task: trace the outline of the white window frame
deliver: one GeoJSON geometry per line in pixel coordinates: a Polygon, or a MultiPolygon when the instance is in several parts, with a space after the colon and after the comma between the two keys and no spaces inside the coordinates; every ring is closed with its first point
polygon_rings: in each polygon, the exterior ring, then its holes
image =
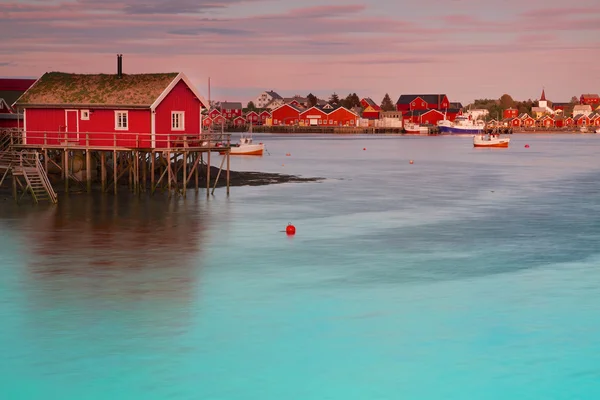
{"type": "Polygon", "coordinates": [[[115,110],[115,130],[124,131],[130,130],[129,129],[129,124],[128,111],[122,110],[115,110]],[[121,121],[119,121],[119,116],[120,114],[124,115],[125,119],[124,120],[125,122],[124,127],[122,123],[121,124],[121,126],[119,126],[121,121]]]}
{"type": "Polygon", "coordinates": [[[174,131],[184,131],[185,129],[185,112],[183,111],[172,111],[171,114],[171,130],[174,131]],[[179,116],[179,126],[177,127],[174,126],[174,118],[175,114],[179,116]]]}
{"type": "Polygon", "coordinates": [[[80,119],[83,120],[89,120],[90,118],[90,111],[88,110],[80,110],[80,119]]]}

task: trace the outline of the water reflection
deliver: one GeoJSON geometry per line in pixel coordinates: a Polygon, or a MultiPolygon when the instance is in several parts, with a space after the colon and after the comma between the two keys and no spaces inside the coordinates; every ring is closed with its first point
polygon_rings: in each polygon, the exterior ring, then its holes
{"type": "Polygon", "coordinates": [[[202,257],[202,237],[209,220],[200,203],[193,199],[168,201],[159,197],[146,198],[80,195],[62,198],[57,206],[21,207],[5,203],[0,211],[0,222],[18,236],[18,241],[23,248],[21,252],[26,254],[27,276],[45,288],[45,292],[85,295],[84,297],[115,297],[133,300],[155,299],[160,296],[174,299],[188,297],[195,281],[202,257]]]}

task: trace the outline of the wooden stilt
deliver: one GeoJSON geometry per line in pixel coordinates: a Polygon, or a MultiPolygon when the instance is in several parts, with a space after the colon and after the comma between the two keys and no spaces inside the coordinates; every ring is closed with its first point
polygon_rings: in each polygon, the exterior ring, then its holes
{"type": "Polygon", "coordinates": [[[207,198],[210,194],[210,161],[211,155],[210,148],[207,153],[206,175],[206,192],[207,198]]]}
{"type": "Polygon", "coordinates": [[[184,150],[183,155],[183,184],[182,193],[184,198],[186,197],[187,181],[187,161],[188,155],[187,151],[184,150]]]}
{"type": "Polygon", "coordinates": [[[172,176],[171,167],[171,154],[169,150],[167,153],[167,160],[168,180],[168,184],[169,198],[171,195],[171,187],[172,179],[171,174],[172,176]]]}
{"type": "Polygon", "coordinates": [[[114,183],[113,181],[114,188],[114,192],[115,196],[117,194],[118,174],[118,155],[117,150],[113,151],[113,175],[114,183]]]}
{"type": "Polygon", "coordinates": [[[88,146],[86,150],[86,173],[87,193],[91,193],[92,186],[91,167],[91,153],[88,146]]]}
{"type": "Polygon", "coordinates": [[[100,151],[101,161],[101,185],[103,194],[106,190],[106,156],[104,151],[100,151]]]}
{"type": "Polygon", "coordinates": [[[230,151],[229,149],[226,153],[227,160],[226,179],[226,193],[228,197],[230,193],[230,151]]]}
{"type": "Polygon", "coordinates": [[[215,180],[212,190],[211,194],[214,194],[214,192],[218,183],[218,181],[220,177],[224,162],[225,162],[226,158],[225,156],[224,158],[222,158],[218,173],[215,180]]]}
{"type": "Polygon", "coordinates": [[[152,151],[150,154],[151,160],[150,173],[151,187],[150,185],[151,190],[151,194],[155,193],[154,192],[155,170],[155,161],[156,153],[152,151]]]}
{"type": "Polygon", "coordinates": [[[142,187],[141,185],[142,191],[146,192],[147,178],[148,163],[147,158],[147,154],[148,153],[144,152],[142,158],[142,187]]]}
{"type": "Polygon", "coordinates": [[[63,166],[65,186],[65,193],[69,193],[69,170],[70,172],[69,163],[69,158],[68,151],[66,148],[64,151],[64,162],[63,166]]]}
{"type": "Polygon", "coordinates": [[[45,172],[48,173],[48,150],[46,149],[44,149],[44,164],[45,172]]]}
{"type": "Polygon", "coordinates": [[[199,175],[197,162],[198,158],[198,153],[195,153],[194,158],[195,158],[194,162],[195,168],[194,167],[195,183],[195,189],[196,193],[198,192],[199,188],[199,175]]]}

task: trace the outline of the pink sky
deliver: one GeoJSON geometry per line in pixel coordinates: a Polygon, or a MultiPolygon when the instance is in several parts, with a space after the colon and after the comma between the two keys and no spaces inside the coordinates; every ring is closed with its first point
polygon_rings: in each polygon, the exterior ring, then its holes
{"type": "Polygon", "coordinates": [[[401,94],[422,93],[446,93],[451,101],[471,102],[474,98],[498,98],[505,92],[520,100],[539,98],[543,86],[550,101],[565,101],[586,92],[600,93],[600,1],[582,0],[570,3],[563,0],[506,0],[500,3],[481,0],[423,0],[403,3],[397,0],[362,0],[351,3],[335,0],[118,0],[13,1],[0,0],[0,33],[4,39],[0,48],[0,76],[38,77],[46,71],[85,73],[115,73],[117,53],[123,53],[124,73],[161,72],[185,72],[206,96],[208,76],[212,78],[212,99],[248,102],[264,90],[274,90],[285,96],[313,93],[326,99],[334,91],[343,96],[351,92],[379,101],[387,91],[395,102],[401,94]]]}

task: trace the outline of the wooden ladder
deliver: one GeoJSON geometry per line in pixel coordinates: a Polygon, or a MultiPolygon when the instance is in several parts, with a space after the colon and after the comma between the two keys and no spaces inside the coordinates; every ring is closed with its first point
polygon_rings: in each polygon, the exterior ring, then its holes
{"type": "Polygon", "coordinates": [[[39,154],[35,151],[22,151],[17,154],[19,158],[19,164],[12,167],[12,172],[14,176],[22,176],[25,180],[27,185],[23,193],[23,195],[28,192],[32,195],[35,203],[42,201],[50,201],[57,204],[58,198],[39,159],[39,154]]]}

